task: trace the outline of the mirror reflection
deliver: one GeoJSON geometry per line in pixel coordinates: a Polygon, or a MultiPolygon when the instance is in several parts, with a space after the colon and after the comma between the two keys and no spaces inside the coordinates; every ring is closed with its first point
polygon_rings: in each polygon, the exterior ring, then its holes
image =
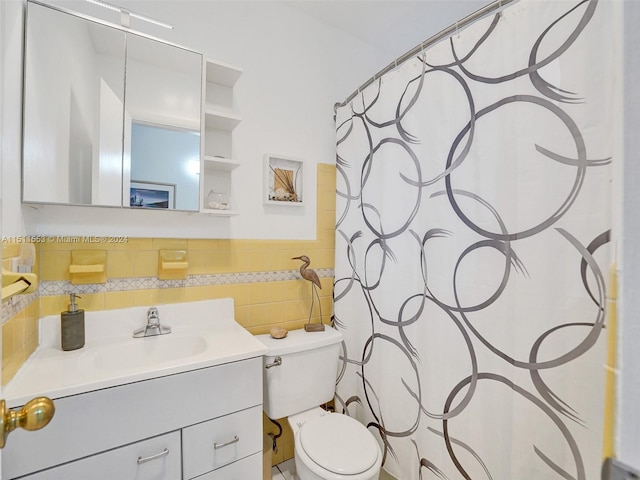
{"type": "Polygon", "coordinates": [[[199,206],[200,136],[202,61],[201,55],[175,46],[165,44],[129,33],[127,41],[125,123],[125,143],[123,192],[127,197],[123,202],[132,207],[170,209],[198,211],[199,206]]]}
{"type": "Polygon", "coordinates": [[[28,2],[25,51],[25,81],[23,167],[23,202],[128,207],[198,211],[199,195],[202,56],[198,53],[84,18],[40,4],[28,2]]]}
{"type": "Polygon", "coordinates": [[[23,153],[23,202],[120,206],[124,85],[125,33],[117,29],[92,22],[36,4],[28,3],[25,52],[24,148],[23,153]]]}
{"type": "Polygon", "coordinates": [[[133,207],[162,208],[185,210],[197,210],[199,204],[200,132],[167,128],[149,124],[133,123],[131,132],[131,166],[129,192],[129,205],[133,207]]]}

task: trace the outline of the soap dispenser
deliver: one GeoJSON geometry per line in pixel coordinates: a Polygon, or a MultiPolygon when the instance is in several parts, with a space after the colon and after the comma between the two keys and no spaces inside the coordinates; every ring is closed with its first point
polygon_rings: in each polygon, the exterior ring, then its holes
{"type": "Polygon", "coordinates": [[[63,351],[69,351],[78,349],[83,347],[85,343],[85,333],[84,310],[78,308],[76,302],[76,298],[82,298],[74,293],[70,293],[70,303],[68,306],[68,311],[61,312],[61,346],[63,351]]]}

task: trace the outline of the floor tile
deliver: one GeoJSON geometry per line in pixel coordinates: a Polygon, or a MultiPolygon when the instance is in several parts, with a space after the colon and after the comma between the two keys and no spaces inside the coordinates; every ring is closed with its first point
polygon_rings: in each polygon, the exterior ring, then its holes
{"type": "MultiPolygon", "coordinates": [[[[291,459],[277,465],[273,467],[272,472],[272,480],[297,480],[297,477],[295,475],[295,461],[291,459]]],[[[380,473],[379,480],[397,480],[396,478],[382,469],[380,473]]]]}
{"type": "Polygon", "coordinates": [[[272,469],[272,480],[285,480],[285,477],[280,473],[279,469],[275,466],[272,469]]]}
{"type": "Polygon", "coordinates": [[[291,459],[277,465],[285,480],[297,480],[295,474],[295,460],[291,459]]]}

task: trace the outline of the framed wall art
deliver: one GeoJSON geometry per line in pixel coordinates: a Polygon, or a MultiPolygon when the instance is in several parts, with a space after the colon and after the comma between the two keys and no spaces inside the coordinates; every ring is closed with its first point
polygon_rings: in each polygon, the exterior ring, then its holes
{"type": "Polygon", "coordinates": [[[131,180],[130,185],[130,206],[137,208],[175,209],[175,184],[166,184],[131,180]]]}
{"type": "Polygon", "coordinates": [[[264,158],[264,178],[265,204],[272,205],[303,206],[303,180],[304,168],[303,161],[289,157],[277,155],[267,154],[264,158]]]}

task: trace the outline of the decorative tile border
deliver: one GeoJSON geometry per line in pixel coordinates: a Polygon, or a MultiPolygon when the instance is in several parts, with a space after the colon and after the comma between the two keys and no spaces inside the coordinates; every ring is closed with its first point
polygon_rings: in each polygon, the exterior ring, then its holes
{"type": "Polygon", "coordinates": [[[12,318],[24,310],[34,301],[38,299],[38,291],[23,295],[17,295],[2,303],[0,311],[0,322],[4,323],[12,318]]]}
{"type": "MultiPolygon", "coordinates": [[[[139,277],[115,279],[108,279],[105,284],[72,285],[70,281],[46,281],[40,282],[37,291],[26,295],[19,295],[10,300],[3,302],[0,311],[0,323],[6,322],[22,311],[40,296],[48,296],[65,295],[69,293],[76,293],[80,294],[143,290],[203,286],[223,285],[297,280],[301,278],[298,270],[281,271],[236,273],[218,274],[189,275],[187,279],[179,280],[160,280],[156,277],[139,277]]],[[[321,278],[334,276],[334,269],[314,269],[321,278]]]]}
{"type": "MultiPolygon", "coordinates": [[[[300,279],[300,275],[298,270],[236,273],[218,274],[189,275],[186,279],[176,280],[160,280],[156,277],[141,277],[110,279],[104,284],[72,285],[70,281],[42,281],[39,286],[39,295],[46,296],[64,295],[70,293],[76,293],[80,294],[143,290],[202,286],[225,285],[251,283],[294,280],[300,279]]],[[[334,269],[315,269],[316,273],[321,277],[333,277],[334,269]]]]}

